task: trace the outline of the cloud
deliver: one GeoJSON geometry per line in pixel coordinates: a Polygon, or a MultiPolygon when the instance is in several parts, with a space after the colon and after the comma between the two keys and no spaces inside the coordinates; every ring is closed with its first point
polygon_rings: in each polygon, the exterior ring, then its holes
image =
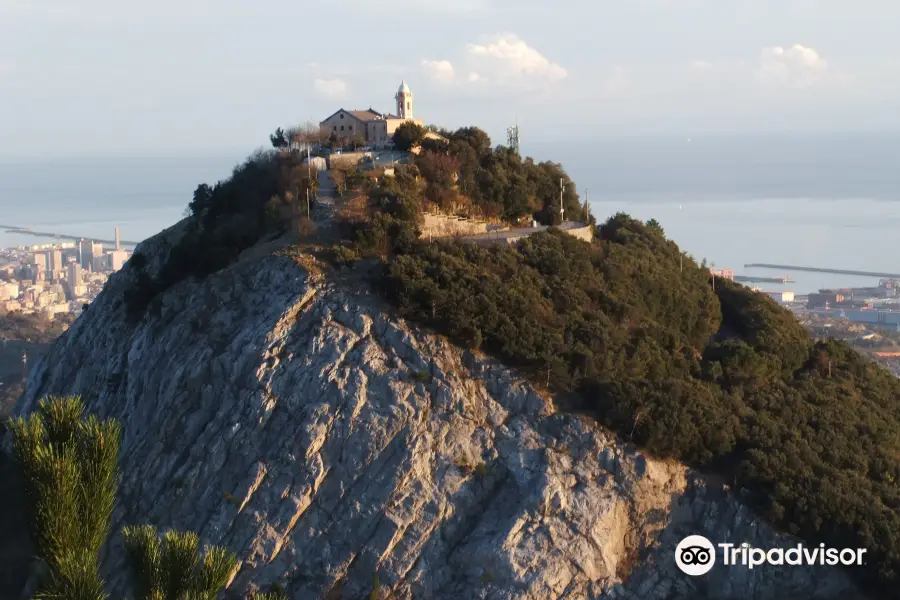
{"type": "Polygon", "coordinates": [[[709,71],[713,69],[713,64],[707,61],[703,60],[694,60],[689,63],[688,67],[691,71],[700,73],[709,71]]]}
{"type": "Polygon", "coordinates": [[[316,94],[323,98],[330,99],[340,99],[346,96],[347,88],[347,84],[342,80],[337,78],[327,79],[316,78],[313,82],[313,88],[316,94]]]}
{"type": "Polygon", "coordinates": [[[488,85],[518,89],[525,88],[541,88],[562,80],[568,76],[568,71],[560,65],[551,61],[534,48],[514,34],[500,34],[482,43],[469,43],[453,63],[448,59],[434,60],[423,60],[421,64],[427,76],[433,81],[443,86],[477,85],[481,86],[488,85]]]}
{"type": "Polygon", "coordinates": [[[830,68],[828,62],[814,49],[800,44],[796,44],[788,48],[778,46],[763,48],[757,73],[763,83],[790,87],[799,89],[811,87],[823,81],[829,74],[830,68]]]}
{"type": "Polygon", "coordinates": [[[422,65],[425,70],[427,75],[434,81],[440,84],[452,84],[456,79],[456,72],[451,62],[447,60],[423,60],[422,65]]]}
{"type": "Polygon", "coordinates": [[[550,82],[562,80],[568,76],[567,70],[559,64],[552,62],[514,34],[497,35],[492,42],[484,44],[469,44],[467,48],[469,57],[476,63],[482,65],[483,69],[492,71],[498,76],[521,79],[532,79],[550,82]]]}

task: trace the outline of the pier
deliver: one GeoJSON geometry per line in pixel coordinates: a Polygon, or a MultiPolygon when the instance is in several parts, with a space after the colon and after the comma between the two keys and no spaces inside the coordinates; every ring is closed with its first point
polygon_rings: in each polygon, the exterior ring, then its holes
{"type": "MultiPolygon", "coordinates": [[[[0,224],[0,229],[4,229],[7,233],[25,235],[31,235],[37,237],[52,239],[61,239],[77,241],[87,239],[104,245],[115,246],[116,240],[109,240],[94,238],[90,236],[81,236],[58,233],[42,232],[37,232],[27,228],[6,225],[0,224]]],[[[120,246],[127,246],[132,247],[137,246],[139,242],[119,240],[120,246]]]]}
{"type": "Polygon", "coordinates": [[[744,283],[750,283],[754,282],[761,283],[773,283],[786,284],[792,282],[793,280],[791,276],[774,277],[735,275],[734,281],[744,283]]]}
{"type": "Polygon", "coordinates": [[[752,268],[775,269],[786,271],[801,271],[845,275],[879,278],[896,279],[900,279],[900,273],[873,272],[852,270],[820,268],[812,267],[784,265],[761,263],[744,264],[744,268],[752,268]]]}

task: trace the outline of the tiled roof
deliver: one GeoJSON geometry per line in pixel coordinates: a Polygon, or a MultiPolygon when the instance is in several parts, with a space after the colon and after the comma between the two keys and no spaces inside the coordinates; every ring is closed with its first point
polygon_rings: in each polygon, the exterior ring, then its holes
{"type": "Polygon", "coordinates": [[[378,119],[384,116],[371,108],[367,110],[356,110],[346,111],[358,119],[362,121],[368,121],[378,119]]]}
{"type": "Polygon", "coordinates": [[[364,110],[352,110],[340,109],[322,121],[322,123],[341,113],[345,113],[360,121],[365,122],[382,119],[401,119],[398,116],[379,112],[371,108],[364,110]]]}

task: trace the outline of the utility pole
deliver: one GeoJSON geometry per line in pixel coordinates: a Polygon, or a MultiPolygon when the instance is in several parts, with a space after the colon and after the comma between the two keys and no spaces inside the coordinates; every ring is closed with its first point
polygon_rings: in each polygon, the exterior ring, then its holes
{"type": "Polygon", "coordinates": [[[589,214],[588,191],[586,188],[584,192],[585,197],[584,208],[584,214],[585,224],[589,224],[590,220],[589,214]]]}
{"type": "Polygon", "coordinates": [[[306,194],[307,213],[307,217],[311,219],[310,202],[310,193],[309,187],[307,187],[306,194]]]}
{"type": "Polygon", "coordinates": [[[564,178],[560,178],[560,208],[561,224],[564,220],[563,194],[566,188],[564,178]]]}

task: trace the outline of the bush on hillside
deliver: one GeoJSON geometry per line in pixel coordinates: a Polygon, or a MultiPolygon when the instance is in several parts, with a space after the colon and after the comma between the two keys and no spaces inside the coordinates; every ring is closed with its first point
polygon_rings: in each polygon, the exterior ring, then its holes
{"type": "Polygon", "coordinates": [[[303,165],[300,155],[259,151],[236,168],[230,178],[213,186],[202,184],[196,189],[189,207],[190,215],[184,235],[171,250],[159,274],[153,277],[146,272],[146,260],[132,262],[130,271],[134,278],[132,286],[125,293],[125,302],[131,317],[139,318],[157,295],[189,277],[202,277],[220,270],[233,263],[241,253],[268,235],[282,233],[297,226],[301,218],[306,215],[306,189],[315,190],[316,184],[313,172],[303,165]]]}
{"type": "MultiPolygon", "coordinates": [[[[577,192],[576,186],[560,164],[549,162],[536,162],[530,158],[523,158],[511,149],[503,146],[492,148],[490,137],[478,127],[465,127],[453,132],[444,132],[449,141],[446,152],[458,166],[458,178],[453,184],[485,216],[500,216],[507,222],[514,223],[523,218],[535,218],[542,223],[550,225],[559,224],[560,182],[565,185],[562,200],[566,218],[570,220],[587,220],[577,192]]],[[[424,162],[434,162],[434,157],[423,152],[419,159],[424,162]]],[[[430,152],[441,152],[441,145],[429,146],[430,152]]]]}
{"type": "Polygon", "coordinates": [[[429,325],[468,346],[477,345],[529,374],[535,382],[577,392],[601,422],[655,454],[675,458],[725,475],[771,523],[812,543],[868,549],[868,565],[855,575],[876,590],[892,589],[900,574],[900,418],[900,380],[838,341],[813,342],[793,316],[769,298],[740,285],[716,279],[714,288],[708,271],[685,256],[655,228],[619,214],[598,228],[598,241],[592,246],[557,231],[532,236],[513,249],[502,244],[488,249],[459,243],[417,244],[396,253],[388,265],[385,292],[403,315],[429,325]]]}

